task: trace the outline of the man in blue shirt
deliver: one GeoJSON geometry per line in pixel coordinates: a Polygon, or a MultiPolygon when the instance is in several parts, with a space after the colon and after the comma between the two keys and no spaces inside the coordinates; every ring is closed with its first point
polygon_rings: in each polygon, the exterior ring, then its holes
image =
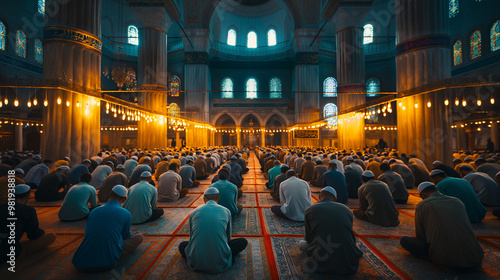
{"type": "Polygon", "coordinates": [[[337,171],[337,163],[333,160],[329,162],[329,171],[325,172],[323,175],[324,182],[324,186],[329,186],[336,190],[337,196],[337,202],[344,204],[348,202],[348,196],[345,177],[341,172],[337,171]]]}
{"type": "Polygon", "coordinates": [[[161,217],[164,213],[163,208],[156,208],[157,200],[157,190],[154,186],[147,182],[151,181],[152,174],[148,171],[144,171],[141,175],[140,182],[130,187],[127,200],[123,206],[125,209],[129,210],[132,216],[131,223],[134,224],[139,224],[147,222],[153,221],[161,217]]]}
{"type": "Polygon", "coordinates": [[[188,159],[187,161],[186,159],[186,164],[181,167],[179,171],[179,175],[181,176],[182,180],[182,187],[185,188],[192,188],[196,187],[200,185],[200,182],[196,180],[196,171],[194,167],[193,166],[193,161],[192,159],[188,159]]]}
{"type": "Polygon", "coordinates": [[[103,206],[99,207],[92,211],[88,218],[85,231],[84,239],[75,253],[72,260],[73,265],[81,272],[96,272],[110,270],[121,260],[137,248],[143,242],[143,236],[139,233],[130,234],[131,215],[129,211],[121,207],[121,203],[125,202],[127,194],[127,190],[123,185],[118,185],[113,188],[109,201],[103,206]]]}
{"type": "MultiPolygon", "coordinates": [[[[133,186],[134,185],[140,181],[140,177],[143,172],[147,171],[151,173],[153,172],[151,167],[150,166],[151,159],[148,157],[144,157],[143,162],[144,163],[137,165],[129,178],[129,182],[128,184],[129,186],[133,186]]],[[[154,185],[154,184],[155,183],[151,184],[154,185]]]]}
{"type": "Polygon", "coordinates": [[[193,270],[211,273],[220,273],[230,268],[234,261],[234,256],[238,254],[247,247],[248,241],[244,238],[239,238],[231,240],[231,212],[226,208],[217,204],[219,201],[219,191],[215,188],[209,187],[204,194],[205,205],[199,207],[192,211],[189,218],[190,232],[190,241],[181,242],[179,246],[179,251],[183,257],[187,259],[188,266],[193,270]]]}
{"type": "Polygon", "coordinates": [[[275,160],[274,163],[274,167],[269,170],[268,173],[268,182],[266,182],[266,187],[269,189],[273,190],[273,184],[275,177],[276,177],[281,174],[280,160],[275,160]]]}
{"type": "Polygon", "coordinates": [[[216,188],[219,192],[219,196],[220,198],[218,203],[231,211],[232,218],[235,218],[237,214],[241,213],[243,207],[237,203],[238,195],[238,190],[236,186],[232,183],[228,181],[230,174],[227,169],[223,168],[218,173],[219,181],[218,181],[210,186],[216,188]]]}
{"type": "Polygon", "coordinates": [[[91,165],[91,161],[89,159],[85,159],[81,164],[78,164],[72,167],[68,172],[68,180],[71,185],[75,185],[79,183],[81,181],[79,181],[82,175],[86,173],[89,173],[89,169],[91,165]]]}
{"type": "Polygon", "coordinates": [[[90,173],[84,173],[80,179],[80,183],[75,185],[71,187],[64,199],[63,203],[59,211],[58,216],[61,221],[74,221],[84,219],[88,216],[91,210],[97,206],[96,191],[94,187],[88,184],[91,182],[92,176],[90,173]]]}

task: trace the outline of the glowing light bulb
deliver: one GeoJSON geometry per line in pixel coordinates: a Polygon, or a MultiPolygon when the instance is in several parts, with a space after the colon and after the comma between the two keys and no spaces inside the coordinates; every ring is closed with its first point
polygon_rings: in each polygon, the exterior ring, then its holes
{"type": "Polygon", "coordinates": [[[30,100],[27,102],[27,106],[30,108],[32,104],[30,100]]]}
{"type": "Polygon", "coordinates": [[[427,103],[427,107],[429,107],[429,109],[432,105],[431,101],[428,101],[427,103]]]}
{"type": "Polygon", "coordinates": [[[43,104],[44,104],[45,107],[49,106],[48,105],[48,101],[49,100],[45,99],[43,104]]]}
{"type": "Polygon", "coordinates": [[[477,101],[477,105],[480,106],[482,105],[482,102],[479,98],[477,101]]]}
{"type": "Polygon", "coordinates": [[[465,107],[467,105],[467,101],[464,99],[462,102],[462,106],[465,107]]]}
{"type": "Polygon", "coordinates": [[[3,101],[0,100],[0,108],[3,107],[3,101]]]}
{"type": "Polygon", "coordinates": [[[109,110],[109,103],[106,103],[106,110],[109,110]]]}
{"type": "Polygon", "coordinates": [[[19,100],[16,98],[14,101],[14,106],[17,107],[18,107],[19,103],[19,100]]]}
{"type": "Polygon", "coordinates": [[[444,102],[445,106],[448,106],[449,105],[449,101],[447,98],[444,102]]]}
{"type": "Polygon", "coordinates": [[[5,105],[8,105],[8,99],[9,98],[5,97],[4,102],[5,105]]]}
{"type": "Polygon", "coordinates": [[[77,101],[76,105],[79,109],[80,105],[79,101],[77,101]]]}
{"type": "Polygon", "coordinates": [[[406,106],[402,106],[402,110],[405,110],[406,108],[406,106]]]}
{"type": "Polygon", "coordinates": [[[490,99],[490,103],[493,104],[495,103],[495,99],[493,97],[490,99]]]}
{"type": "Polygon", "coordinates": [[[57,100],[57,104],[60,105],[61,105],[62,101],[61,97],[58,97],[57,100]]]}
{"type": "Polygon", "coordinates": [[[33,105],[36,106],[38,105],[38,102],[36,98],[33,100],[33,105]]]}
{"type": "Polygon", "coordinates": [[[70,102],[68,100],[66,103],[67,108],[68,107],[70,106],[70,102]]]}
{"type": "Polygon", "coordinates": [[[399,107],[402,107],[402,102],[399,102],[399,107]]]}
{"type": "Polygon", "coordinates": [[[415,108],[418,108],[418,103],[415,103],[415,108]]]}
{"type": "Polygon", "coordinates": [[[459,101],[457,97],[455,100],[455,105],[458,106],[459,106],[459,101]]]}

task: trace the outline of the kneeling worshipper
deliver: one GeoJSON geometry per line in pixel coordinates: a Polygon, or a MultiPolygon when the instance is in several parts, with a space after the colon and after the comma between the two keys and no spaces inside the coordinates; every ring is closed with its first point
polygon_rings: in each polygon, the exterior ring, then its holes
{"type": "MultiPolygon", "coordinates": [[[[229,180],[227,180],[237,186],[238,190],[239,189],[243,186],[243,183],[236,178],[237,177],[232,174],[230,174],[229,180]]],[[[229,164],[225,164],[222,168],[226,169],[227,171],[231,173],[231,166],[229,164]]],[[[218,181],[219,180],[218,175],[215,175],[213,178],[211,183],[214,183],[218,181]]],[[[241,198],[242,192],[243,191],[239,190],[239,194],[238,198],[241,198]]]]}
{"type": "Polygon", "coordinates": [[[90,184],[97,190],[101,188],[103,183],[108,176],[112,173],[113,173],[114,165],[112,161],[107,161],[106,164],[97,166],[95,170],[92,173],[92,180],[90,184]]]}
{"type": "Polygon", "coordinates": [[[487,210],[481,203],[471,184],[467,180],[452,177],[448,177],[443,171],[438,169],[432,170],[430,175],[431,179],[436,185],[437,188],[442,194],[450,196],[455,197],[461,200],[464,205],[470,221],[472,223],[477,223],[481,222],[484,218],[486,214],[487,210]]]}
{"type": "Polygon", "coordinates": [[[154,186],[149,183],[151,180],[152,174],[148,171],[144,171],[140,177],[140,182],[130,187],[128,194],[128,198],[123,206],[125,209],[129,210],[132,216],[131,223],[134,224],[139,224],[147,222],[153,221],[159,218],[164,214],[164,210],[161,208],[156,208],[157,200],[157,190],[154,186]]]}
{"type": "Polygon", "coordinates": [[[127,200],[127,189],[121,185],[117,185],[112,190],[109,201],[105,205],[98,207],[91,212],[87,220],[84,238],[74,255],[72,261],[73,265],[81,272],[98,272],[110,270],[128,255],[134,251],[142,242],[143,238],[141,233],[130,233],[131,217],[131,213],[120,205],[127,200]]]}
{"type": "Polygon", "coordinates": [[[192,188],[200,186],[200,182],[196,180],[196,171],[194,167],[193,168],[193,163],[192,159],[188,159],[187,161],[186,159],[186,164],[181,167],[179,171],[179,175],[181,176],[182,180],[182,187],[185,188],[192,188]]]}
{"type": "MultiPolygon", "coordinates": [[[[353,198],[357,199],[358,197],[358,191],[359,187],[363,184],[362,177],[362,173],[360,173],[351,167],[351,166],[347,165],[345,168],[344,174],[346,183],[346,186],[348,194],[348,198],[353,198]]],[[[337,166],[337,171],[338,169],[338,164],[337,166]]]]}
{"type": "Polygon", "coordinates": [[[314,168],[313,174],[313,178],[311,182],[311,185],[321,188],[324,186],[324,172],[325,174],[328,170],[328,168],[326,165],[325,166],[321,160],[317,160],[316,163],[317,164],[314,168]]]}
{"type": "Polygon", "coordinates": [[[35,193],[35,200],[41,202],[47,202],[60,200],[64,199],[69,187],[69,182],[67,179],[67,174],[70,168],[66,165],[62,165],[54,171],[45,176],[40,183],[35,193]]]}
{"type": "MultiPolygon", "coordinates": [[[[128,176],[129,180],[128,186],[132,186],[140,181],[141,174],[146,171],[151,173],[153,172],[151,166],[150,168],[151,158],[147,157],[143,157],[142,159],[141,157],[142,163],[136,166],[132,173],[129,177],[128,176]]],[[[154,185],[154,184],[155,183],[151,184],[154,185]]]]}
{"type": "Polygon", "coordinates": [[[378,181],[379,180],[387,184],[389,188],[395,203],[400,204],[406,204],[409,196],[407,189],[401,175],[393,171],[388,163],[381,163],[380,168],[383,174],[378,177],[378,181]]]}
{"type": "Polygon", "coordinates": [[[268,189],[273,190],[274,179],[281,173],[280,161],[279,160],[275,160],[274,163],[274,167],[269,170],[268,173],[268,182],[265,183],[265,185],[268,189]]]}
{"type": "Polygon", "coordinates": [[[182,178],[178,173],[179,167],[177,163],[171,163],[168,168],[169,170],[161,175],[158,179],[158,202],[172,202],[177,200],[186,196],[188,192],[189,192],[187,188],[182,188],[182,178]]]}
{"type": "Polygon", "coordinates": [[[14,187],[15,202],[13,206],[15,210],[13,216],[8,215],[12,206],[7,203],[0,205],[0,219],[6,224],[0,228],[0,265],[13,259],[7,254],[12,254],[13,248],[15,252],[15,261],[19,260],[27,256],[31,255],[48,247],[56,240],[56,234],[52,233],[47,233],[43,230],[39,228],[39,223],[35,208],[26,205],[29,199],[30,193],[30,187],[25,184],[21,184],[14,187]],[[8,218],[15,218],[15,228],[11,228],[7,226],[8,218]],[[12,233],[10,233],[11,229],[15,231],[15,243],[8,242],[12,233]],[[20,241],[25,232],[28,240],[20,241]]]}
{"type": "Polygon", "coordinates": [[[163,157],[162,161],[159,162],[156,168],[156,170],[154,174],[154,178],[155,177],[157,181],[158,179],[161,175],[169,170],[169,167],[170,163],[167,157],[163,157]]]}
{"type": "Polygon", "coordinates": [[[438,265],[445,265],[453,267],[461,267],[465,268],[470,267],[480,266],[484,257],[484,253],[475,236],[464,205],[459,199],[441,194],[435,185],[430,182],[423,182],[418,187],[419,194],[423,200],[418,204],[415,213],[415,225],[416,237],[403,236],[400,240],[401,246],[414,255],[418,257],[427,259],[438,265]]]}
{"type": "Polygon", "coordinates": [[[290,168],[288,165],[284,164],[282,164],[280,170],[281,173],[277,176],[275,178],[273,182],[273,190],[270,191],[270,194],[275,200],[280,201],[279,194],[279,190],[281,183],[287,179],[286,174],[286,173],[290,168]]]}
{"type": "Polygon", "coordinates": [[[86,173],[89,173],[89,169],[91,165],[91,161],[89,159],[85,159],[81,163],[71,167],[68,173],[68,180],[71,185],[79,184],[81,176],[86,173]]]}
{"type": "Polygon", "coordinates": [[[49,168],[52,164],[52,160],[44,160],[43,163],[40,163],[32,168],[31,168],[29,172],[25,175],[24,180],[32,189],[36,189],[40,183],[43,178],[44,177],[48,174],[50,169],[49,168]]]}
{"type": "Polygon", "coordinates": [[[88,184],[91,182],[92,176],[90,173],[84,173],[80,179],[80,183],[72,186],[69,190],[65,197],[62,205],[58,213],[58,216],[61,221],[75,221],[87,218],[92,209],[97,206],[96,191],[94,187],[88,184]]]}
{"type": "Polygon", "coordinates": [[[322,189],[319,196],[320,201],[306,209],[305,214],[305,240],[300,241],[299,246],[300,250],[304,251],[312,259],[312,263],[316,264],[315,271],[319,273],[324,273],[342,275],[347,275],[356,273],[359,265],[359,260],[362,256],[362,252],[357,246],[353,231],[353,215],[350,209],[344,205],[336,202],[336,190],[329,186],[322,189]]]}
{"type": "Polygon", "coordinates": [[[329,170],[323,176],[324,183],[322,184],[325,186],[329,186],[335,189],[336,193],[337,202],[344,204],[348,202],[348,193],[346,185],[345,175],[337,170],[337,163],[334,161],[329,161],[329,170]]]}
{"type": "Polygon", "coordinates": [[[232,183],[228,181],[230,174],[228,170],[223,168],[218,173],[219,181],[210,185],[210,187],[216,188],[219,192],[219,199],[218,203],[223,206],[230,210],[233,220],[243,209],[242,205],[237,202],[238,196],[238,190],[236,186],[232,183]]]}
{"type": "Polygon", "coordinates": [[[205,204],[192,211],[189,218],[190,232],[190,237],[189,241],[180,242],[179,251],[182,256],[187,259],[187,263],[190,269],[210,273],[220,273],[230,268],[234,262],[234,256],[245,250],[249,242],[244,238],[231,239],[232,223],[231,212],[226,208],[218,204],[219,200],[219,192],[216,188],[210,187],[204,192],[204,198],[205,204]]]}
{"type": "Polygon", "coordinates": [[[128,186],[128,179],[124,173],[124,166],[120,164],[119,164],[115,170],[115,171],[108,175],[106,178],[103,182],[101,188],[100,187],[97,197],[98,195],[99,202],[103,203],[107,202],[114,186],[118,185],[122,185],[126,187],[128,186]]]}
{"type": "Polygon", "coordinates": [[[124,174],[128,177],[126,178],[130,178],[134,170],[137,166],[138,164],[138,160],[137,156],[132,156],[131,158],[125,161],[124,166],[124,174]]]}
{"type": "Polygon", "coordinates": [[[304,212],[311,204],[311,194],[309,184],[305,181],[298,178],[297,179],[295,170],[291,169],[286,172],[287,180],[283,181],[280,186],[280,203],[283,205],[275,205],[271,207],[271,211],[278,216],[286,218],[295,221],[304,222],[304,212]]]}
{"type": "Polygon", "coordinates": [[[484,206],[500,207],[500,189],[496,182],[486,173],[474,171],[471,166],[467,165],[463,165],[458,169],[462,175],[464,180],[468,181],[472,186],[474,190],[477,195],[479,200],[484,206]]]}
{"type": "Polygon", "coordinates": [[[207,178],[210,175],[207,170],[207,164],[204,158],[199,154],[196,160],[194,161],[193,166],[195,168],[196,174],[196,180],[203,180],[207,178]]]}
{"type": "Polygon", "coordinates": [[[374,174],[370,171],[364,171],[362,174],[363,185],[358,189],[358,194],[360,205],[360,209],[354,210],[353,213],[357,218],[385,227],[394,227],[399,225],[399,213],[396,209],[395,204],[388,186],[383,182],[374,179],[374,174]]]}

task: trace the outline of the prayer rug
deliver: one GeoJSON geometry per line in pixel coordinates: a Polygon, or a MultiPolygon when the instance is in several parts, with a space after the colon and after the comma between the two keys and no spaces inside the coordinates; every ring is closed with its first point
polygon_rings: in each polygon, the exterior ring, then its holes
{"type": "Polygon", "coordinates": [[[244,185],[239,189],[242,190],[244,192],[255,192],[255,185],[244,185]]]}
{"type": "Polygon", "coordinates": [[[311,193],[319,193],[322,189],[322,188],[310,185],[309,184],[311,193]]]}
{"type": "Polygon", "coordinates": [[[270,208],[263,208],[262,210],[266,227],[268,234],[298,234],[303,235],[305,234],[304,227],[304,223],[300,222],[292,221],[278,216],[271,212],[270,208]]]}
{"type": "Polygon", "coordinates": [[[255,207],[257,206],[256,197],[255,193],[243,193],[242,197],[239,200],[238,198],[238,203],[239,203],[244,207],[255,207]]]}
{"type": "Polygon", "coordinates": [[[269,193],[270,191],[271,190],[264,185],[266,184],[262,184],[260,185],[256,185],[255,187],[257,192],[265,192],[269,193]]]}
{"type": "Polygon", "coordinates": [[[138,225],[131,225],[131,232],[139,232],[145,235],[165,235],[172,234],[175,230],[185,219],[192,210],[191,208],[178,208],[180,209],[172,208],[164,208],[164,214],[159,219],[146,223],[138,225]]]}
{"type": "Polygon", "coordinates": [[[189,207],[195,200],[199,198],[200,194],[192,194],[188,193],[186,196],[175,201],[171,202],[157,202],[157,207],[167,207],[165,206],[172,207],[189,207]]]}
{"type": "Polygon", "coordinates": [[[34,199],[35,198],[30,198],[27,204],[29,206],[35,207],[40,206],[60,207],[63,203],[63,200],[48,202],[39,202],[34,199]]]}
{"type": "Polygon", "coordinates": [[[40,223],[40,228],[45,230],[49,232],[62,233],[69,234],[67,233],[78,234],[83,234],[85,231],[86,222],[87,220],[85,219],[77,221],[63,222],[59,220],[58,213],[60,208],[55,208],[51,210],[38,215],[39,225],[40,223]]]}
{"type": "Polygon", "coordinates": [[[252,178],[247,179],[245,178],[244,177],[243,184],[246,185],[255,185],[256,183],[256,179],[252,178]]]}
{"type": "Polygon", "coordinates": [[[201,185],[201,183],[198,187],[190,188],[188,189],[190,194],[199,193],[204,193],[204,191],[210,186],[208,185],[201,185]]]}
{"type": "Polygon", "coordinates": [[[400,213],[399,218],[400,224],[395,227],[385,227],[374,224],[367,221],[361,220],[355,217],[353,223],[353,229],[355,233],[362,236],[365,235],[379,235],[390,236],[415,235],[414,218],[400,213]]]}
{"type": "Polygon", "coordinates": [[[272,196],[268,193],[257,193],[259,205],[261,207],[269,207],[275,205],[280,205],[280,203],[278,201],[274,200],[272,196]]]}

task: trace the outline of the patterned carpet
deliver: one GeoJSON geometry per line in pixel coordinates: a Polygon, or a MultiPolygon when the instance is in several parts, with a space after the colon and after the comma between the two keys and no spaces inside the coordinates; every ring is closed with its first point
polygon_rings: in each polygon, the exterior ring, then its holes
{"type": "MultiPolygon", "coordinates": [[[[145,236],[144,243],[132,254],[111,271],[106,273],[84,274],[78,273],[71,263],[72,257],[82,240],[85,228],[86,221],[68,222],[60,222],[57,216],[62,201],[39,203],[31,199],[28,203],[36,208],[41,228],[58,234],[56,242],[46,249],[17,262],[15,274],[7,274],[5,265],[0,268],[0,279],[222,279],[478,279],[500,279],[500,220],[492,215],[490,208],[484,222],[472,225],[485,252],[482,268],[478,270],[458,271],[445,267],[440,267],[409,255],[399,244],[399,238],[403,235],[414,235],[414,216],[416,204],[421,200],[415,190],[409,190],[410,196],[407,204],[396,205],[401,216],[399,227],[384,228],[354,218],[354,228],[358,246],[363,253],[357,273],[349,277],[318,274],[307,267],[308,257],[298,249],[298,243],[304,236],[304,223],[292,222],[278,217],[271,213],[270,206],[280,204],[273,200],[264,184],[267,180],[261,172],[257,158],[252,154],[248,162],[249,173],[244,175],[243,197],[238,201],[244,208],[242,213],[232,222],[232,232],[234,237],[246,237],[249,242],[248,248],[236,257],[234,265],[224,273],[213,275],[191,271],[178,251],[179,243],[189,239],[189,228],[188,219],[190,211],[204,203],[202,194],[208,187],[214,175],[202,181],[199,187],[191,189],[186,197],[174,202],[161,202],[157,204],[166,212],[159,220],[140,225],[133,225],[130,230],[142,232],[145,236]]],[[[359,200],[351,198],[346,205],[352,209],[359,208],[359,200]]],[[[319,200],[319,188],[312,188],[312,204],[319,200]]]]}

